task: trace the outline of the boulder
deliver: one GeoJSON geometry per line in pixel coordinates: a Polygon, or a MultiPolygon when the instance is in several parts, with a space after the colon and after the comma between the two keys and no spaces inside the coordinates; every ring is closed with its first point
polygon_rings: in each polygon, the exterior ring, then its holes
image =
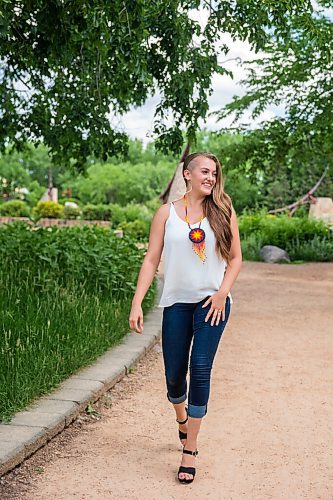
{"type": "Polygon", "coordinates": [[[333,225],[333,200],[328,197],[317,197],[315,203],[310,204],[309,215],[310,218],[320,219],[330,225],[333,225]]]}
{"type": "Polygon", "coordinates": [[[290,262],[290,260],[289,256],[286,251],[276,246],[270,245],[264,245],[260,250],[260,255],[265,262],[271,263],[286,262],[290,262]]]}
{"type": "Polygon", "coordinates": [[[78,204],[74,202],[67,201],[64,203],[64,207],[65,206],[73,208],[79,208],[78,204]]]}

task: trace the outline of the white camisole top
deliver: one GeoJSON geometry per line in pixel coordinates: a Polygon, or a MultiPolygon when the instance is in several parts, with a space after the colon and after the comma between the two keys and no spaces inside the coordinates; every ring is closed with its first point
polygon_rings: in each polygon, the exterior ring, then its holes
{"type": "MultiPolygon", "coordinates": [[[[199,302],[207,296],[216,293],[221,286],[227,265],[225,260],[218,256],[215,249],[215,235],[206,217],[202,220],[201,227],[205,232],[205,247],[206,259],[203,263],[199,257],[192,248],[192,243],[188,236],[190,230],[187,223],[179,217],[172,202],[170,208],[169,216],[165,223],[164,246],[163,253],[164,275],[164,281],[162,293],[158,307],[166,307],[178,302],[185,302],[190,303],[199,302]]],[[[195,224],[191,224],[191,227],[198,227],[199,223],[195,224]]],[[[230,303],[233,303],[232,297],[229,291],[230,303]]]]}

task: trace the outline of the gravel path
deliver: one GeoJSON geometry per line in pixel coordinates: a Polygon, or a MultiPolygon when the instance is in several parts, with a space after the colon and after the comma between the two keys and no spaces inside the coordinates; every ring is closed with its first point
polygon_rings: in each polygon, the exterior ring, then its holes
{"type": "Polygon", "coordinates": [[[161,351],[158,344],[133,372],[111,390],[95,405],[96,415],[82,415],[77,421],[1,481],[0,500],[79,499],[188,499],[190,494],[199,499],[289,499],[333,499],[333,264],[274,265],[261,263],[245,263],[232,292],[234,301],[229,323],[224,333],[213,367],[211,397],[199,438],[196,479],[192,485],[181,485],[175,479],[181,455],[173,409],[167,401],[161,351]]]}

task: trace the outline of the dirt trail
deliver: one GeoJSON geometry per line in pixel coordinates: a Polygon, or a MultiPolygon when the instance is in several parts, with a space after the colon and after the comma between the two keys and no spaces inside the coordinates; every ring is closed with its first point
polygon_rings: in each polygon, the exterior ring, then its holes
{"type": "Polygon", "coordinates": [[[196,477],[193,485],[181,485],[175,479],[181,456],[173,410],[167,401],[161,352],[157,346],[135,370],[104,397],[96,406],[101,415],[99,421],[88,417],[80,419],[6,478],[1,498],[32,500],[47,499],[185,499],[189,498],[226,500],[251,499],[318,499],[333,500],[333,264],[275,265],[260,263],[245,263],[232,292],[234,301],[229,323],[224,333],[213,368],[211,397],[199,439],[196,477]]]}

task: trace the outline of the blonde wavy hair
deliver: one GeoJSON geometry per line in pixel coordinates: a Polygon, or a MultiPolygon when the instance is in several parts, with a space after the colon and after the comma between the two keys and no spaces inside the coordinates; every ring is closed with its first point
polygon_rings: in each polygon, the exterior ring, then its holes
{"type": "Polygon", "coordinates": [[[203,202],[203,209],[204,215],[208,220],[216,238],[216,250],[219,256],[228,263],[230,262],[230,251],[232,239],[231,225],[232,203],[230,196],[224,190],[224,180],[222,174],[222,168],[218,159],[214,154],[207,152],[196,152],[187,156],[184,161],[182,171],[183,177],[186,184],[186,193],[188,186],[188,182],[184,176],[184,172],[187,168],[190,172],[194,168],[196,163],[191,163],[193,159],[202,156],[212,159],[216,165],[216,183],[210,195],[207,195],[203,202]]]}

